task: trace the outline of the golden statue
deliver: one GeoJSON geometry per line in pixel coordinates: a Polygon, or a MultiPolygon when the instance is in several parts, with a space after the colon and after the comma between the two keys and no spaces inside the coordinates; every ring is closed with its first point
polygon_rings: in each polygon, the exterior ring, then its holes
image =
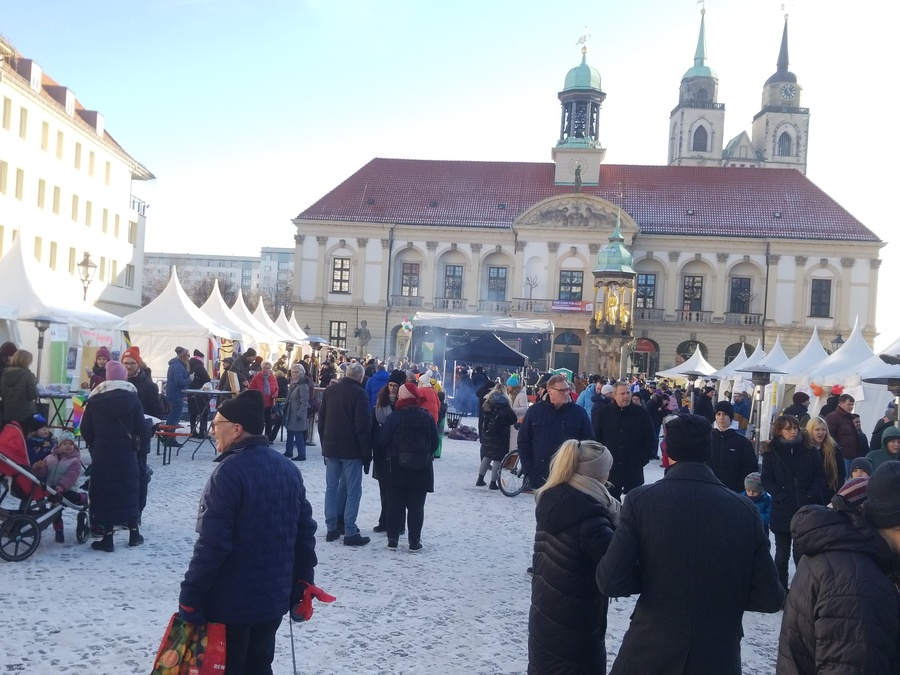
{"type": "Polygon", "coordinates": [[[614,292],[608,292],[607,298],[606,321],[609,325],[615,325],[619,308],[619,300],[617,296],[614,292]]]}

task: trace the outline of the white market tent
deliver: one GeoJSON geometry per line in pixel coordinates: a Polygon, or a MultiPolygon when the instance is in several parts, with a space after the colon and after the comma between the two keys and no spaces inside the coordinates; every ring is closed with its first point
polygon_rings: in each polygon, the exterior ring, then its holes
{"type": "Polygon", "coordinates": [[[683,363],[670,369],[656,373],[656,377],[661,378],[676,378],[687,379],[686,373],[700,373],[707,377],[711,377],[716,371],[715,367],[708,363],[702,355],[701,351],[698,347],[691,356],[683,363]]]}
{"type": "Polygon", "coordinates": [[[200,308],[208,316],[220,324],[241,334],[241,342],[244,349],[251,346],[256,347],[266,340],[251,327],[237,317],[226,304],[220,290],[217,279],[208,299],[200,308]]]}
{"type": "Polygon", "coordinates": [[[741,348],[737,356],[730,362],[715,372],[712,376],[714,378],[721,381],[729,378],[733,378],[733,374],[736,369],[742,367],[744,363],[746,363],[749,358],[749,356],[746,343],[742,343],[741,348]]]}
{"type": "Polygon", "coordinates": [[[280,335],[280,331],[274,332],[265,325],[260,322],[249,310],[246,305],[243,298],[242,292],[238,292],[237,297],[231,308],[233,313],[243,322],[254,329],[257,334],[264,337],[264,342],[261,350],[258,350],[260,356],[266,359],[274,359],[278,353],[278,343],[284,341],[284,338],[280,335]]]}
{"type": "Polygon", "coordinates": [[[276,336],[278,342],[287,343],[289,342],[296,343],[296,338],[291,334],[278,327],[272,320],[266,311],[264,305],[264,301],[261,296],[253,315],[261,325],[265,326],[270,333],[276,336]]]}
{"type": "Polygon", "coordinates": [[[110,330],[124,330],[128,328],[128,320],[99,309],[83,299],[80,286],[70,277],[45,269],[38,270],[36,261],[32,258],[25,258],[21,245],[21,237],[17,237],[7,253],[0,261],[0,288],[7,289],[3,299],[4,307],[0,318],[29,322],[42,319],[53,323],[66,324],[71,327],[110,330]]]}
{"type": "Polygon", "coordinates": [[[275,325],[284,333],[295,338],[293,342],[298,343],[306,341],[307,335],[303,330],[298,327],[293,326],[288,320],[285,314],[283,305],[275,321],[275,325]]]}
{"type": "Polygon", "coordinates": [[[796,377],[791,373],[798,373],[815,367],[823,363],[828,356],[827,352],[822,345],[818,337],[817,328],[814,327],[810,340],[804,348],[792,359],[783,368],[788,374],[784,377],[784,381],[789,384],[807,384],[806,378],[796,377]]]}
{"type": "Polygon", "coordinates": [[[132,342],[140,348],[142,359],[151,369],[155,378],[165,377],[168,363],[175,355],[175,348],[181,346],[189,349],[200,348],[206,354],[208,341],[221,339],[241,340],[241,333],[219,323],[207,315],[189,299],[179,282],[173,265],[169,282],[164,290],[148,305],[125,317],[129,324],[129,332],[132,342]]]}
{"type": "Polygon", "coordinates": [[[288,320],[289,325],[293,328],[295,333],[302,336],[305,341],[308,337],[306,331],[300,328],[299,324],[296,319],[296,311],[293,311],[289,321],[288,320]]]}

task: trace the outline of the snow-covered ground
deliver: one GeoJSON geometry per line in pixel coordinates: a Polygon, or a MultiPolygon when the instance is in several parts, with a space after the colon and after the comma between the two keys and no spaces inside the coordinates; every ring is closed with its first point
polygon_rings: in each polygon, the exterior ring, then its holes
{"type": "MultiPolygon", "coordinates": [[[[478,443],[445,439],[443,457],[435,462],[436,490],[427,500],[422,553],[409,554],[403,540],[399,551],[387,551],[385,536],[371,533],[379,515],[377,483],[365,476],[358,524],[373,543],[358,549],[325,542],[323,506],[325,479],[319,447],[309,448],[307,463],[299,463],[320,528],[317,534],[317,584],[338,598],[333,605],[317,604],[311,622],[292,625],[299,673],[472,674],[524,673],[527,666],[527,624],[531,582],[526,570],[530,563],[534,529],[532,496],[509,497],[474,485],[478,466],[478,443]]],[[[54,674],[58,673],[149,674],[161,636],[177,604],[179,585],[193,549],[196,504],[212,466],[212,451],[207,444],[193,462],[184,452],[165,468],[154,453],[149,459],[155,471],[143,520],[144,546],[128,549],[126,532],[117,532],[115,553],[97,552],[74,542],[74,514],[66,514],[66,544],[54,543],[52,528],[45,531],[38,549],[26,562],[0,562],[0,673],[54,674]]],[[[773,673],[781,615],[745,614],[742,668],[745,675],[773,673]]],[[[611,665],[635,604],[631,598],[610,603],[607,645],[611,665]]],[[[278,632],[274,673],[292,674],[290,631],[285,620],[278,632]]],[[[662,477],[662,471],[654,461],[645,469],[648,482],[662,477]]]]}

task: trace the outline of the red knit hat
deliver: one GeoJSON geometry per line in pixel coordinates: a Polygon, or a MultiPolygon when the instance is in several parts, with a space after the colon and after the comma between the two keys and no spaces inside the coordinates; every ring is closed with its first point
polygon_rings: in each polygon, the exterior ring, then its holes
{"type": "Polygon", "coordinates": [[[121,356],[121,361],[128,357],[130,357],[139,363],[143,363],[142,362],[139,346],[133,345],[124,351],[121,356]]]}

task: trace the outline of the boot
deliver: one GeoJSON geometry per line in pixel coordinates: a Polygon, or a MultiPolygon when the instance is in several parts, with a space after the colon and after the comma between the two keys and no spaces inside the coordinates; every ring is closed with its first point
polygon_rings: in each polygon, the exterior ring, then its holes
{"type": "Polygon", "coordinates": [[[101,540],[92,542],[91,547],[94,550],[108,552],[114,552],[113,533],[111,529],[105,529],[103,538],[101,540]]]}
{"type": "Polygon", "coordinates": [[[129,524],[129,538],[128,547],[134,547],[139,546],[144,543],[144,539],[140,533],[139,528],[137,522],[129,524]]]}
{"type": "Polygon", "coordinates": [[[59,530],[55,530],[55,541],[58,543],[65,543],[65,539],[64,532],[62,529],[57,529],[59,530]]]}
{"type": "Polygon", "coordinates": [[[499,490],[499,486],[496,481],[491,481],[489,485],[489,489],[492,490],[499,490]]]}
{"type": "Polygon", "coordinates": [[[481,487],[486,485],[483,475],[479,475],[477,480],[475,484],[476,487],[481,487]]]}

